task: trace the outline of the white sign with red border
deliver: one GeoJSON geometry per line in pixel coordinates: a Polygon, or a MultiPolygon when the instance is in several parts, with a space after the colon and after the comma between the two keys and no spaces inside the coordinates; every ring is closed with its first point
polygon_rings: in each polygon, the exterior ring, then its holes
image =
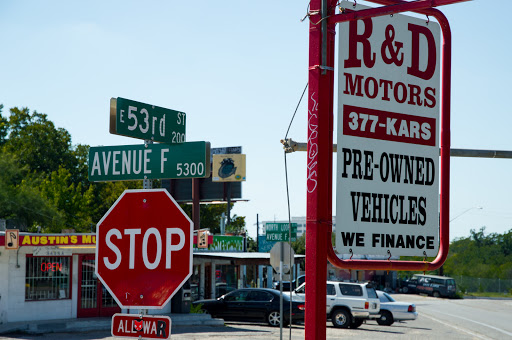
{"type": "Polygon", "coordinates": [[[117,313],[112,316],[111,331],[112,337],[147,339],[171,339],[171,320],[169,316],[155,315],[147,315],[127,314],[117,313]]]}
{"type": "MultiPolygon", "coordinates": [[[[441,34],[439,24],[424,18],[401,15],[393,15],[347,22],[339,25],[338,123],[337,134],[336,249],[338,253],[353,254],[399,256],[436,256],[439,246],[439,128],[441,86],[440,81],[441,62],[440,57],[441,34]]],[[[353,10],[353,2],[345,4],[347,9],[353,10]]],[[[357,10],[368,8],[357,4],[357,10]]]]}

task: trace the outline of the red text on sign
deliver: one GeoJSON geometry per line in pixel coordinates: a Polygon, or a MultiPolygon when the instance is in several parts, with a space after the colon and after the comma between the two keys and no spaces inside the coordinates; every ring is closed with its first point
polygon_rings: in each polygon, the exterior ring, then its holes
{"type": "Polygon", "coordinates": [[[47,263],[43,262],[42,264],[41,262],[41,271],[45,272],[50,271],[54,271],[52,272],[58,271],[62,271],[62,264],[57,262],[47,263]]]}
{"type": "Polygon", "coordinates": [[[436,120],[432,118],[403,114],[345,105],[343,107],[343,135],[360,137],[383,140],[421,145],[436,146],[436,120]]]}
{"type": "MultiPolygon", "coordinates": [[[[409,23],[407,28],[411,33],[411,55],[407,57],[409,61],[409,65],[407,68],[407,74],[411,75],[424,80],[430,80],[435,73],[437,61],[435,39],[431,31],[425,27],[409,23]],[[420,40],[426,39],[427,43],[427,62],[425,68],[420,70],[420,40]]],[[[376,53],[372,50],[372,46],[369,40],[373,33],[373,23],[371,17],[356,21],[350,21],[349,26],[349,46],[348,57],[344,62],[344,68],[348,68],[361,67],[363,61],[366,68],[373,68],[376,61],[376,53]],[[364,26],[363,32],[358,32],[358,22],[363,22],[364,26]],[[358,54],[358,47],[359,43],[362,47],[362,60],[358,54]]],[[[386,27],[380,50],[381,57],[384,63],[388,64],[392,63],[399,67],[404,63],[404,55],[401,51],[404,44],[399,41],[395,41],[395,29],[391,24],[386,27]]]]}

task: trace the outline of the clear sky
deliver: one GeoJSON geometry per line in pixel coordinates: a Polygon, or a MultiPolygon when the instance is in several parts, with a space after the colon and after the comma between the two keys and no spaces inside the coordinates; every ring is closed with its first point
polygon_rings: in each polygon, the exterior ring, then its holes
{"type": "MultiPolygon", "coordinates": [[[[213,147],[241,146],[247,157],[247,180],[243,185],[243,198],[250,201],[238,203],[232,213],[245,217],[250,235],[256,236],[256,214],[261,221],[284,220],[288,215],[287,210],[283,150],[279,140],[283,138],[308,76],[308,21],[301,22],[307,11],[308,1],[210,1],[194,3],[189,1],[5,1],[0,1],[0,103],[4,105],[4,116],[14,105],[47,114],[50,120],[71,133],[73,143],[93,146],[139,144],[140,140],[109,134],[109,101],[111,97],[122,97],[187,112],[187,141],[209,141],[213,147]]],[[[478,1],[440,7],[450,21],[453,37],[452,80],[452,148],[512,150],[510,93],[512,38],[510,23],[511,2],[506,0],[478,1]]],[[[464,159],[451,157],[451,238],[468,236],[470,230],[485,226],[488,232],[504,232],[512,228],[512,159],[464,159]]],[[[288,156],[292,216],[306,216],[306,153],[295,153],[288,156]]],[[[305,100],[300,107],[289,134],[295,141],[306,142],[307,104],[305,100]]]]}

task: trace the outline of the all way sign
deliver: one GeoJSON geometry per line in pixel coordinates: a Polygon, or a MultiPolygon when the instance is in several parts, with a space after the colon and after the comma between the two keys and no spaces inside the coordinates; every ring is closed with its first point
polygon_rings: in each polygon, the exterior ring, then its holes
{"type": "Polygon", "coordinates": [[[145,315],[141,318],[139,315],[131,314],[123,314],[117,313],[112,317],[111,332],[112,336],[117,337],[124,337],[150,339],[170,339],[171,331],[171,319],[167,316],[153,316],[145,315]]]}
{"type": "Polygon", "coordinates": [[[210,153],[210,142],[188,142],[180,144],[158,144],[91,147],[89,153],[89,181],[114,181],[123,180],[191,178],[202,178],[209,177],[211,172],[210,153]]]}

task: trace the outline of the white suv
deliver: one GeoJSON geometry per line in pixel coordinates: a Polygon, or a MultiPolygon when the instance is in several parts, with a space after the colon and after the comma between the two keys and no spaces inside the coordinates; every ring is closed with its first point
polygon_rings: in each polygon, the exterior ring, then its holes
{"type": "MultiPolygon", "coordinates": [[[[359,283],[347,282],[327,281],[327,291],[326,310],[327,318],[330,319],[335,327],[344,328],[357,328],[363,323],[365,319],[375,319],[379,318],[380,302],[373,286],[369,283],[359,283]]],[[[306,282],[290,293],[294,301],[305,301],[305,288],[306,282]]]]}

